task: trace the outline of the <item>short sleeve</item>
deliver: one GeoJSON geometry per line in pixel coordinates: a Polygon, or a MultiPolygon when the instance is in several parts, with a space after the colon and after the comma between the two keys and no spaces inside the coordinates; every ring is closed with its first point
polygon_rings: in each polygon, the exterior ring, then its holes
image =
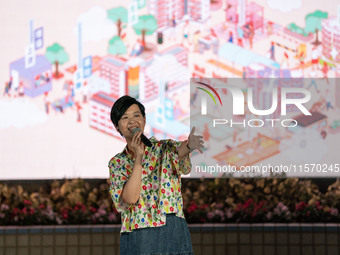
{"type": "Polygon", "coordinates": [[[181,145],[182,142],[176,141],[169,139],[170,140],[166,140],[166,145],[165,149],[167,154],[168,154],[167,157],[173,169],[176,170],[179,175],[182,174],[186,175],[190,173],[192,167],[190,158],[189,154],[187,155],[180,161],[179,160],[178,150],[181,145]]]}
{"type": "Polygon", "coordinates": [[[128,179],[128,176],[126,170],[123,166],[122,162],[119,158],[114,157],[110,161],[108,165],[110,172],[110,187],[109,191],[111,195],[114,204],[117,211],[121,213],[127,210],[131,207],[131,204],[127,203],[123,200],[121,196],[123,188],[128,179]]]}

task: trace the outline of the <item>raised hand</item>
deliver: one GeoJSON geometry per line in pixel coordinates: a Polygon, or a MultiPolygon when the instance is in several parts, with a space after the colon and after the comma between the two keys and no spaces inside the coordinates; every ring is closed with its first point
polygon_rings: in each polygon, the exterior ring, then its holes
{"type": "Polygon", "coordinates": [[[191,151],[195,150],[197,149],[200,153],[204,153],[203,152],[204,145],[203,136],[197,135],[194,134],[195,130],[195,127],[193,127],[188,137],[188,140],[187,144],[191,151]]]}

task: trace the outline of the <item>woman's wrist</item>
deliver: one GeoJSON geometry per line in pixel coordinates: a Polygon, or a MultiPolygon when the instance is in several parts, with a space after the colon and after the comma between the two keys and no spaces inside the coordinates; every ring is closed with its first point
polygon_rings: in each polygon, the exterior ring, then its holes
{"type": "Polygon", "coordinates": [[[141,155],[137,154],[135,160],[134,164],[138,164],[142,165],[142,163],[143,155],[141,155]]]}
{"type": "Polygon", "coordinates": [[[191,152],[192,150],[189,145],[189,140],[186,141],[186,146],[189,151],[191,152]]]}

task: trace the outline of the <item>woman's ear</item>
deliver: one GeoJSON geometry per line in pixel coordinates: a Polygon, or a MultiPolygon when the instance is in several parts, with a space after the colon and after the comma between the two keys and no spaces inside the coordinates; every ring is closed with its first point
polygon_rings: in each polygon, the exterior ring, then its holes
{"type": "Polygon", "coordinates": [[[123,135],[119,129],[119,127],[115,125],[114,125],[116,129],[120,134],[123,138],[123,135]]]}

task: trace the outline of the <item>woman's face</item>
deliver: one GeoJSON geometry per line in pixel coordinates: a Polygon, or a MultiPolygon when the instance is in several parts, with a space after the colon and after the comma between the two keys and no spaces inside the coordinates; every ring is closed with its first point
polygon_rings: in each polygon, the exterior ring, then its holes
{"type": "Polygon", "coordinates": [[[125,138],[128,139],[132,138],[132,130],[135,128],[140,128],[142,132],[144,131],[145,123],[145,118],[142,114],[137,104],[132,104],[126,111],[118,122],[118,128],[125,138]]]}

